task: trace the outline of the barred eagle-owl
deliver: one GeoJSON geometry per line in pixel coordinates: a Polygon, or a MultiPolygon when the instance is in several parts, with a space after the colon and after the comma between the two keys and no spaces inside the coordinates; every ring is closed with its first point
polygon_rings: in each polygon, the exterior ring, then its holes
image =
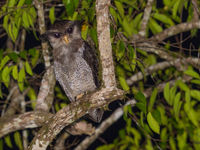
{"type": "MultiPolygon", "coordinates": [[[[65,92],[70,101],[75,101],[78,96],[86,92],[91,92],[99,87],[98,74],[98,59],[95,50],[90,47],[87,42],[84,41],[81,37],[81,23],[78,21],[70,21],[66,20],[57,22],[53,25],[50,28],[42,37],[48,40],[50,44],[53,49],[54,69],[56,78],[65,92]]],[[[102,118],[104,110],[98,109],[89,110],[89,118],[96,122],[100,122],[102,118]]]]}

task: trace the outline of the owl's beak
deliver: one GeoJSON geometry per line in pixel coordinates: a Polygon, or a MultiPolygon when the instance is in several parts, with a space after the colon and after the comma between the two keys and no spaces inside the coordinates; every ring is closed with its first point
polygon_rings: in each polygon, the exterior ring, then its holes
{"type": "Polygon", "coordinates": [[[63,38],[63,39],[66,43],[67,45],[69,42],[69,40],[66,34],[63,38]]]}

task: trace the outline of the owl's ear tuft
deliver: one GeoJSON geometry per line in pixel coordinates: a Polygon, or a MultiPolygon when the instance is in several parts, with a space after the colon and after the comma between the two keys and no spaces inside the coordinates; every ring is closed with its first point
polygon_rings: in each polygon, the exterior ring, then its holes
{"type": "Polygon", "coordinates": [[[42,42],[48,41],[48,37],[46,33],[43,34],[39,36],[41,37],[39,37],[42,42]]]}

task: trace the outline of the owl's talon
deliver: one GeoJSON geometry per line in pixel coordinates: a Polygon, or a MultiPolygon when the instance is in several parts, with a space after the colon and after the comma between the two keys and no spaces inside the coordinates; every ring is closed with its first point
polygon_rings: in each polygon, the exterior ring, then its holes
{"type": "Polygon", "coordinates": [[[81,98],[86,94],[84,93],[82,93],[78,95],[74,98],[77,100],[81,98]]]}

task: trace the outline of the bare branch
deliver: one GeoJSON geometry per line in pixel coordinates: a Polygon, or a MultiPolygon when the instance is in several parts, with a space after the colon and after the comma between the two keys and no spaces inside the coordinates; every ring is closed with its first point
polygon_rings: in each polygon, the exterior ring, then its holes
{"type": "Polygon", "coordinates": [[[38,110],[49,111],[50,107],[51,108],[54,96],[54,87],[56,82],[55,81],[53,66],[52,66],[50,67],[46,70],[46,71],[45,75],[43,77],[40,88],[39,95],[38,93],[36,108],[34,109],[38,110]]]}
{"type": "MultiPolygon", "coordinates": [[[[40,34],[41,34],[45,33],[46,29],[45,28],[45,19],[44,15],[43,2],[38,0],[34,0],[34,2],[33,2],[36,8],[37,8],[38,20],[39,30],[40,34]]],[[[45,44],[43,41],[42,46],[42,50],[45,63],[46,68],[50,67],[50,61],[48,49],[48,45],[46,41],[45,44]]]]}
{"type": "Polygon", "coordinates": [[[6,136],[5,135],[15,131],[29,128],[33,128],[38,127],[44,124],[44,122],[48,120],[48,119],[52,117],[52,114],[44,112],[39,112],[40,111],[36,112],[28,112],[23,114],[17,115],[15,115],[11,117],[2,117],[0,120],[0,137],[6,136]]]}
{"type": "Polygon", "coordinates": [[[190,30],[192,29],[196,29],[200,28],[200,21],[191,21],[193,22],[188,22],[179,24],[175,26],[169,27],[171,28],[166,29],[160,33],[159,33],[154,36],[150,38],[151,40],[159,42],[159,41],[163,41],[163,40],[179,33],[185,32],[190,30]]]}
{"type": "Polygon", "coordinates": [[[190,58],[180,59],[180,58],[172,60],[173,61],[166,61],[150,66],[144,70],[144,76],[142,72],[139,72],[132,76],[128,79],[126,81],[128,85],[132,85],[133,83],[138,82],[138,81],[143,79],[145,74],[145,76],[147,76],[158,70],[164,69],[168,67],[173,66],[177,68],[177,70],[182,71],[187,67],[186,63],[189,62],[197,64],[199,60],[198,58],[194,58],[188,57],[190,58]]]}
{"type": "Polygon", "coordinates": [[[76,150],[84,150],[88,148],[97,138],[98,137],[104,132],[105,132],[105,130],[118,120],[123,114],[123,110],[124,106],[128,105],[134,106],[136,102],[135,100],[131,100],[127,102],[126,103],[123,107],[121,107],[119,108],[114,111],[111,116],[102,122],[102,123],[95,131],[94,135],[88,137],[81,142],[75,149],[76,150]]]}
{"type": "Polygon", "coordinates": [[[139,33],[140,36],[144,37],[146,33],[146,30],[147,26],[150,16],[152,8],[152,7],[154,0],[148,0],[146,7],[144,11],[143,18],[141,22],[142,22],[141,27],[139,33]]]}
{"type": "Polygon", "coordinates": [[[97,25],[97,30],[99,47],[101,64],[102,66],[102,72],[103,86],[107,88],[108,87],[112,87],[112,86],[116,87],[115,75],[113,59],[112,52],[112,48],[110,38],[110,27],[109,14],[109,10],[110,0],[96,0],[96,7],[97,25]]]}
{"type": "MultiPolygon", "coordinates": [[[[177,79],[168,81],[171,87],[172,86],[177,82],[175,81],[180,80],[184,82],[188,82],[193,78],[189,76],[184,76],[182,77],[178,77],[177,79]]],[[[164,82],[160,84],[155,87],[157,88],[159,93],[162,92],[167,82],[164,82]]],[[[145,92],[142,93],[146,96],[144,97],[148,97],[152,94],[153,88],[147,88],[149,89],[145,90],[145,92]]]]}
{"type": "Polygon", "coordinates": [[[104,88],[99,91],[87,95],[82,98],[78,101],[71,103],[62,109],[58,112],[56,114],[53,118],[49,120],[47,124],[41,128],[37,135],[34,138],[31,143],[31,144],[28,149],[31,150],[42,150],[46,149],[49,144],[64,127],[69,125],[81,117],[88,113],[88,110],[93,109],[107,105],[114,100],[123,98],[123,94],[124,92],[118,89],[114,88],[104,88]]]}

